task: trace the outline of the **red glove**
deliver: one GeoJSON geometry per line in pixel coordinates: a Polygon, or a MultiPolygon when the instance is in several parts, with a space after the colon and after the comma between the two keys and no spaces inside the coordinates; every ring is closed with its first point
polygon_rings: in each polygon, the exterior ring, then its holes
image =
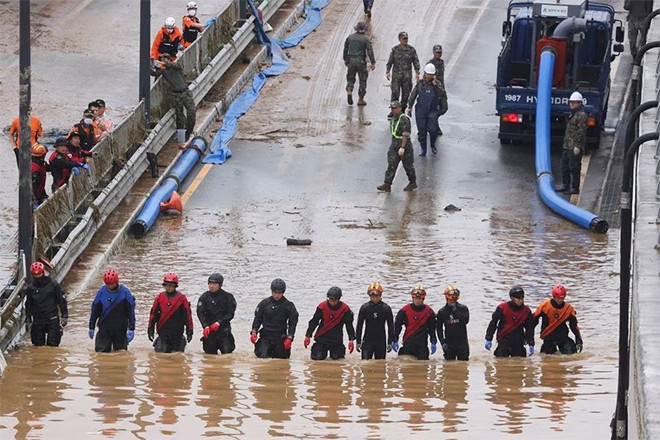
{"type": "Polygon", "coordinates": [[[219,322],[215,322],[209,326],[211,332],[215,332],[216,331],[220,328],[220,326],[219,322]]]}
{"type": "Polygon", "coordinates": [[[283,345],[285,350],[290,350],[292,345],[292,339],[288,338],[286,338],[283,345]]]}
{"type": "Polygon", "coordinates": [[[258,333],[251,333],[250,339],[251,343],[256,344],[256,343],[258,339],[258,333]]]}
{"type": "Polygon", "coordinates": [[[203,338],[206,339],[209,337],[211,330],[209,326],[208,326],[203,329],[203,338]]]}
{"type": "Polygon", "coordinates": [[[304,342],[304,348],[308,348],[309,345],[311,341],[311,338],[309,337],[305,337],[304,342]]]}
{"type": "Polygon", "coordinates": [[[352,354],[354,350],[355,346],[354,348],[354,343],[353,341],[349,341],[348,346],[349,354],[352,354]]]}

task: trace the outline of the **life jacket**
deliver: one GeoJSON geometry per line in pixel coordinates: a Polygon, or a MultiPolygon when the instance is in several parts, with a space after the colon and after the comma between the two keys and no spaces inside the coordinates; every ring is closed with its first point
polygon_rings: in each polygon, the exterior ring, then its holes
{"type": "Polygon", "coordinates": [[[83,122],[75,124],[72,131],[77,131],[80,135],[81,138],[80,149],[91,150],[95,143],[95,127],[91,124],[86,126],[83,122]]]}
{"type": "Polygon", "coordinates": [[[191,43],[195,41],[198,36],[199,30],[190,26],[186,26],[186,18],[196,23],[199,23],[199,18],[197,17],[184,16],[182,20],[183,26],[183,31],[182,33],[184,41],[191,43]]]}
{"type": "Polygon", "coordinates": [[[170,34],[166,31],[162,30],[162,40],[160,44],[158,49],[161,54],[165,53],[169,53],[174,60],[178,51],[178,46],[180,42],[180,38],[178,36],[173,40],[170,39],[170,34]]]}
{"type": "Polygon", "coordinates": [[[45,195],[45,188],[47,173],[47,169],[45,164],[43,161],[39,161],[32,160],[31,165],[31,174],[39,174],[39,179],[37,185],[33,190],[36,199],[39,200],[45,195]]]}
{"type": "Polygon", "coordinates": [[[403,336],[403,343],[421,328],[425,326],[429,318],[435,315],[431,307],[425,304],[423,310],[418,312],[412,308],[411,304],[408,304],[401,309],[406,313],[407,321],[406,329],[403,336]]]}
{"type": "Polygon", "coordinates": [[[350,311],[350,309],[347,304],[342,302],[339,308],[335,310],[331,309],[327,301],[326,301],[317,306],[321,309],[323,317],[323,323],[321,327],[319,327],[314,337],[315,340],[335,327],[341,324],[346,313],[350,311]]]}
{"type": "MultiPolygon", "coordinates": [[[[56,187],[58,188],[64,185],[67,181],[70,173],[70,169],[65,166],[59,167],[55,166],[50,169],[53,175],[53,179],[56,187]]],[[[63,156],[65,160],[70,160],[72,157],[65,157],[56,151],[49,156],[49,161],[52,165],[54,161],[58,156],[63,156]]]]}
{"type": "Polygon", "coordinates": [[[523,325],[526,319],[531,312],[528,306],[524,305],[518,310],[512,309],[508,302],[499,304],[498,308],[502,310],[504,317],[504,324],[502,328],[497,331],[497,339],[498,341],[518,328],[523,325]]]}
{"type": "Polygon", "coordinates": [[[154,318],[153,313],[158,305],[161,312],[156,329],[158,332],[163,326],[173,315],[184,302],[185,297],[182,293],[177,291],[176,296],[169,298],[165,291],[159,293],[155,300],[152,310],[152,314],[150,317],[150,325],[154,318]]]}
{"type": "Polygon", "coordinates": [[[570,316],[575,316],[576,313],[572,305],[565,303],[563,307],[558,309],[553,306],[550,300],[545,300],[534,313],[535,318],[544,313],[548,319],[548,325],[542,329],[540,335],[543,340],[545,338],[561,325],[568,320],[570,316]]]}

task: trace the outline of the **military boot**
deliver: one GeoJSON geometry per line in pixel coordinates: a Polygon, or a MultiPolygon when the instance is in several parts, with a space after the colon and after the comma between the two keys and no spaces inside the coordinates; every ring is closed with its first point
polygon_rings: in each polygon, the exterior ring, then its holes
{"type": "Polygon", "coordinates": [[[386,183],[383,184],[377,187],[378,190],[381,191],[390,192],[391,190],[391,185],[386,183]]]}
{"type": "Polygon", "coordinates": [[[353,105],[353,103],[352,90],[347,89],[347,101],[349,105],[353,105]]]}
{"type": "Polygon", "coordinates": [[[417,187],[416,183],[412,182],[402,189],[405,191],[412,191],[417,188],[417,187]]]}
{"type": "Polygon", "coordinates": [[[366,106],[367,104],[363,97],[361,96],[360,96],[358,101],[357,104],[359,106],[366,106]]]}

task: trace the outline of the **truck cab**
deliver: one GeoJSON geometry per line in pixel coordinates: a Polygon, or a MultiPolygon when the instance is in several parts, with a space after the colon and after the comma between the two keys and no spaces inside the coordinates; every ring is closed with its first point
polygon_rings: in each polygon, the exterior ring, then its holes
{"type": "Polygon", "coordinates": [[[555,52],[551,112],[551,137],[554,142],[562,141],[569,112],[568,99],[573,91],[579,91],[584,97],[583,107],[589,116],[587,135],[587,145],[591,148],[598,148],[600,132],[604,126],[610,89],[610,76],[611,62],[623,49],[623,31],[621,22],[614,18],[614,8],[606,4],[583,0],[537,0],[522,2],[512,0],[507,9],[507,16],[502,27],[502,49],[498,57],[496,107],[499,118],[499,138],[501,143],[529,142],[534,140],[538,70],[541,50],[550,45],[555,52]]]}

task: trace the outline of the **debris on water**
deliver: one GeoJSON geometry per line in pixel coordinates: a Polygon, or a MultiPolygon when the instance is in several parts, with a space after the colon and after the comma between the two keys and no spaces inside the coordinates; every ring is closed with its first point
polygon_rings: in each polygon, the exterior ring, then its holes
{"type": "Polygon", "coordinates": [[[310,79],[311,81],[311,76],[307,75],[303,75],[302,78],[309,81],[310,79]]]}
{"type": "Polygon", "coordinates": [[[312,244],[312,240],[310,239],[302,239],[288,238],[286,242],[288,246],[308,246],[312,244]]]}
{"type": "Polygon", "coordinates": [[[367,219],[368,224],[360,224],[354,221],[349,222],[345,220],[341,221],[347,223],[339,224],[338,227],[344,229],[382,229],[386,228],[386,224],[382,222],[374,222],[370,219],[367,219]]]}
{"type": "Polygon", "coordinates": [[[444,209],[444,211],[452,213],[461,211],[461,208],[459,208],[452,204],[448,204],[444,209]]]}
{"type": "Polygon", "coordinates": [[[300,143],[295,143],[294,146],[296,148],[303,148],[306,146],[300,143]]]}
{"type": "Polygon", "coordinates": [[[300,212],[298,211],[283,211],[283,213],[293,215],[300,215],[300,212]]]}

